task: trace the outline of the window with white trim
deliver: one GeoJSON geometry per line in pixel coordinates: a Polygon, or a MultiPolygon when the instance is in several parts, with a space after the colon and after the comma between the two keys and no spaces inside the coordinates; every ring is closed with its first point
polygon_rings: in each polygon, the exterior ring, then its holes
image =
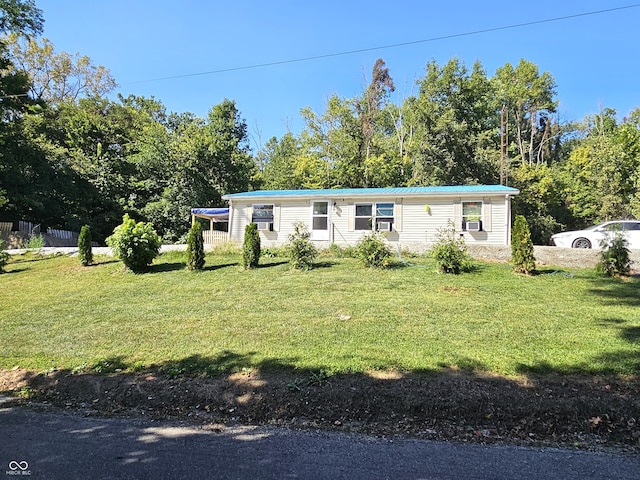
{"type": "Polygon", "coordinates": [[[274,204],[253,204],[252,221],[254,223],[262,222],[273,223],[274,221],[274,204]]]}
{"type": "Polygon", "coordinates": [[[379,203],[361,203],[355,205],[355,230],[390,230],[394,220],[394,203],[389,202],[379,203]]]}
{"type": "Polygon", "coordinates": [[[483,204],[482,201],[476,201],[470,202],[462,202],[462,231],[476,231],[482,229],[482,208],[483,204]]]}

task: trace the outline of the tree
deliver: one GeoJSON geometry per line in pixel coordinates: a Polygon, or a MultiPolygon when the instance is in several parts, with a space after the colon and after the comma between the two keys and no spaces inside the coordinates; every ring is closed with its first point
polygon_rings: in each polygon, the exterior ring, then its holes
{"type": "Polygon", "coordinates": [[[92,241],[91,236],[91,231],[89,225],[84,225],[81,229],[78,239],[78,252],[80,261],[83,266],[87,266],[93,263],[92,241]]]}
{"type": "Polygon", "coordinates": [[[44,37],[40,42],[34,39],[22,40],[17,34],[13,34],[8,37],[7,42],[15,68],[27,72],[31,82],[30,93],[33,98],[44,101],[51,105],[56,105],[64,101],[75,101],[82,96],[95,97],[101,97],[110,92],[117,86],[107,67],[93,65],[89,57],[78,53],[72,55],[66,52],[56,53],[53,44],[44,37]]]}
{"type": "MultiPolygon", "coordinates": [[[[395,91],[395,86],[384,61],[379,57],[373,66],[371,82],[366,89],[362,98],[355,106],[361,125],[364,151],[363,155],[366,163],[371,154],[372,144],[377,129],[379,125],[379,118],[385,102],[389,95],[395,91]]],[[[368,169],[365,167],[365,174],[368,176],[368,169]]],[[[366,183],[369,184],[368,177],[366,183]]]]}
{"type": "Polygon", "coordinates": [[[187,266],[189,270],[203,270],[205,263],[205,257],[203,235],[202,225],[196,220],[191,228],[187,237],[187,266]]]}
{"type": "Polygon", "coordinates": [[[245,270],[258,268],[261,251],[261,243],[258,229],[256,223],[251,223],[245,226],[243,249],[243,266],[245,270]]]}
{"type": "Polygon", "coordinates": [[[279,141],[275,136],[268,140],[265,146],[262,150],[262,154],[264,158],[264,167],[263,174],[264,188],[276,190],[298,189],[302,186],[296,173],[296,160],[300,155],[301,149],[295,136],[290,133],[286,133],[279,141]]]}
{"type": "Polygon", "coordinates": [[[520,215],[516,215],[515,221],[512,230],[511,240],[512,260],[515,272],[530,275],[535,271],[535,261],[533,245],[531,238],[528,224],[524,216],[520,215]]]}
{"type": "Polygon", "coordinates": [[[493,89],[480,63],[476,62],[471,71],[457,59],[452,59],[442,67],[434,61],[427,64],[425,77],[419,82],[419,93],[405,102],[405,116],[413,128],[411,146],[408,153],[413,160],[411,185],[432,185],[478,183],[494,183],[498,175],[499,153],[495,132],[498,126],[498,118],[492,108],[493,89]]]}
{"type": "Polygon", "coordinates": [[[509,129],[515,136],[515,142],[521,163],[531,166],[541,165],[549,154],[549,148],[554,137],[554,122],[552,116],[556,111],[558,102],[554,99],[556,86],[554,79],[549,72],[539,73],[538,66],[531,62],[521,59],[515,68],[509,62],[497,69],[496,74],[492,81],[496,89],[497,99],[508,111],[508,116],[513,127],[509,129]]]}
{"type": "Polygon", "coordinates": [[[4,268],[8,262],[10,256],[9,255],[5,250],[4,252],[5,246],[5,241],[2,239],[0,239],[0,273],[4,273],[4,268]]]}
{"type": "Polygon", "coordinates": [[[513,200],[513,211],[527,219],[529,225],[532,242],[537,245],[547,245],[552,234],[562,230],[566,224],[571,222],[571,214],[566,204],[566,196],[561,167],[554,165],[549,167],[545,165],[534,167],[527,164],[522,164],[510,172],[510,185],[521,191],[513,200]]]}
{"type": "Polygon", "coordinates": [[[587,118],[584,125],[585,137],[571,153],[563,168],[563,178],[565,185],[565,194],[568,207],[577,221],[577,226],[618,218],[626,218],[640,212],[637,207],[640,175],[640,108],[619,124],[615,118],[616,112],[611,109],[604,109],[601,114],[587,118]]]}
{"type": "Polygon", "coordinates": [[[25,35],[42,33],[43,21],[42,11],[36,7],[35,0],[0,0],[0,33],[5,34],[13,32],[25,35]]]}
{"type": "MultiPolygon", "coordinates": [[[[14,69],[4,37],[0,42],[0,147],[0,204],[0,208],[4,207],[10,211],[19,200],[15,197],[22,195],[13,181],[22,178],[20,174],[29,173],[35,170],[39,170],[43,163],[39,162],[36,169],[23,168],[23,164],[29,164],[33,156],[33,150],[30,142],[24,140],[21,119],[28,110],[34,107],[34,102],[28,97],[29,81],[27,74],[14,69]]],[[[0,35],[5,36],[12,33],[23,35],[37,34],[41,32],[43,23],[42,11],[36,7],[34,0],[0,0],[0,35]]]]}

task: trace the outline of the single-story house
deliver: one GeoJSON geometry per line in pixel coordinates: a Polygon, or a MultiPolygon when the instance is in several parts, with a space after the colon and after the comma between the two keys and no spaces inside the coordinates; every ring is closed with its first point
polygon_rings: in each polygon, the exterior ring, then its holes
{"type": "Polygon", "coordinates": [[[312,241],[321,249],[333,243],[344,246],[356,244],[363,235],[373,230],[384,232],[388,242],[411,250],[423,250],[436,241],[439,230],[452,221],[458,233],[463,236],[467,245],[509,245],[511,232],[511,200],[520,190],[501,185],[455,186],[286,190],[263,190],[224,195],[223,199],[229,202],[228,225],[228,240],[239,243],[243,242],[245,225],[253,222],[257,224],[263,246],[278,246],[286,244],[296,222],[303,221],[309,229],[312,241]]]}

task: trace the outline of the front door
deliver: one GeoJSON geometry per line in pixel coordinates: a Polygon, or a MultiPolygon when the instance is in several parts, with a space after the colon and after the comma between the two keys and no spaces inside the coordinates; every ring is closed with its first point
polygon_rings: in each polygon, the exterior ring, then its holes
{"type": "Polygon", "coordinates": [[[327,241],[330,239],[329,228],[329,201],[316,201],[312,203],[311,240],[323,240],[327,241]]]}

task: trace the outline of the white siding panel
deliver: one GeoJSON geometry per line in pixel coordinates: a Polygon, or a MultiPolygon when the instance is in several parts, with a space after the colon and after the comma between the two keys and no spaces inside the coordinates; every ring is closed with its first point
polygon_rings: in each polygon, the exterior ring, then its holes
{"type": "Polygon", "coordinates": [[[482,226],[484,231],[491,232],[492,230],[493,219],[492,214],[492,198],[483,198],[483,224],[482,226]]]}
{"type": "MultiPolygon", "coordinates": [[[[390,243],[416,250],[425,250],[437,240],[439,229],[446,227],[449,221],[455,221],[457,210],[461,219],[461,205],[459,197],[438,197],[436,198],[404,198],[401,205],[395,198],[395,231],[389,233],[387,237],[390,243]]],[[[504,245],[508,234],[508,219],[507,203],[502,196],[484,197],[484,232],[461,232],[467,244],[504,245]]],[[[329,204],[330,241],[313,242],[320,247],[326,247],[332,242],[343,246],[356,244],[368,231],[354,231],[354,202],[350,199],[337,199],[329,204]]],[[[279,202],[276,210],[278,230],[273,232],[261,232],[261,239],[265,246],[278,246],[286,244],[296,221],[301,221],[310,227],[311,217],[311,201],[289,201],[285,200],[279,202]]],[[[231,213],[232,217],[230,239],[240,243],[244,240],[244,227],[250,222],[252,204],[239,204],[234,201],[231,213]]],[[[377,198],[368,201],[376,202],[377,198]]]]}

